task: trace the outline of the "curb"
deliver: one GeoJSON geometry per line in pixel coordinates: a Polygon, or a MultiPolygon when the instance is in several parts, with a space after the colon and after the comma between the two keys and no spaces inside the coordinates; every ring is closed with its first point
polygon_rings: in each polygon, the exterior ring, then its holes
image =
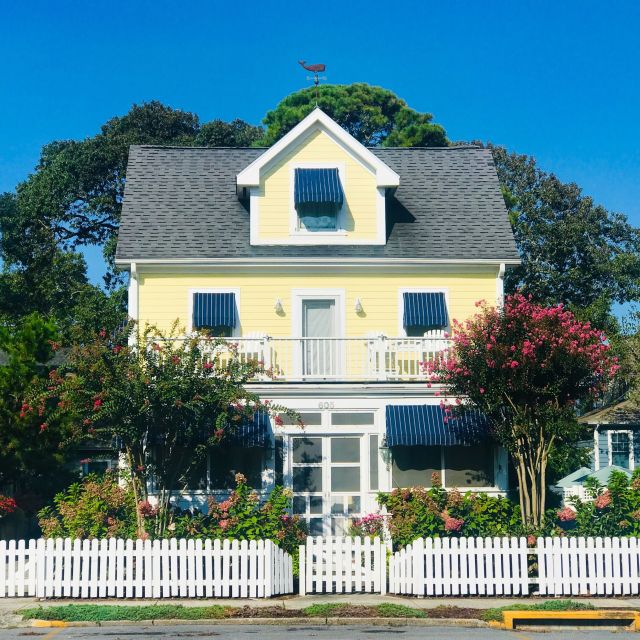
{"type": "Polygon", "coordinates": [[[198,626],[202,625],[221,626],[227,625],[236,626],[264,625],[271,626],[304,625],[308,627],[327,626],[344,626],[348,625],[386,627],[412,626],[425,627],[448,627],[489,628],[491,624],[478,619],[447,618],[325,618],[292,617],[288,618],[254,618],[202,619],[191,620],[177,619],[163,619],[139,621],[129,620],[113,620],[97,622],[70,622],[58,620],[31,620],[31,627],[38,628],[97,627],[130,626],[134,627],[157,626],[198,626]]]}

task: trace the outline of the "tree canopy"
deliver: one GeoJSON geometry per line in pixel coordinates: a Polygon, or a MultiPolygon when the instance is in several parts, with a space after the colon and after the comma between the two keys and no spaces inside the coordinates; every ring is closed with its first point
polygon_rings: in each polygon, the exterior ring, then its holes
{"type": "Polygon", "coordinates": [[[410,108],[406,102],[388,90],[363,83],[356,83],[348,85],[321,85],[317,101],[315,88],[304,89],[287,96],[272,110],[268,112],[263,121],[267,129],[259,144],[270,146],[295,126],[317,106],[366,146],[446,146],[448,142],[444,128],[432,122],[433,116],[428,113],[420,113],[410,108]]]}
{"type": "MultiPolygon", "coordinates": [[[[574,408],[577,403],[603,394],[619,368],[604,335],[586,322],[581,322],[561,304],[551,307],[534,304],[530,297],[515,294],[506,297],[502,311],[486,304],[475,317],[462,323],[454,322],[453,346],[446,357],[426,365],[431,381],[443,382],[450,397],[465,398],[487,417],[494,437],[511,455],[518,480],[520,505],[524,523],[539,530],[544,521],[546,490],[546,471],[550,454],[559,444],[575,441],[579,431],[574,408]]],[[[445,411],[455,418],[453,409],[446,406],[445,411]]]]}

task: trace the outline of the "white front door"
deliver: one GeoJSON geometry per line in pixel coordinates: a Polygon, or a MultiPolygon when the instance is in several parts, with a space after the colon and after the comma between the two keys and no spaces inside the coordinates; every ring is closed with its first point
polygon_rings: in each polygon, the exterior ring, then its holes
{"type": "Polygon", "coordinates": [[[337,335],[336,299],[332,298],[325,299],[305,299],[301,301],[302,306],[301,321],[302,319],[301,335],[302,377],[307,378],[334,378],[339,371],[338,360],[339,353],[337,335]]]}
{"type": "Polygon", "coordinates": [[[291,436],[292,483],[294,495],[293,502],[293,512],[307,519],[310,535],[347,535],[350,520],[362,515],[366,478],[366,466],[363,462],[368,459],[367,449],[369,437],[363,434],[291,436]]]}

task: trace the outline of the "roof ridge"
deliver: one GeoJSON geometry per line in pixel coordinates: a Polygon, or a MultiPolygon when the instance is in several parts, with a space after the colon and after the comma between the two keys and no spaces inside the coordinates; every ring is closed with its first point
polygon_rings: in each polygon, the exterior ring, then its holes
{"type": "Polygon", "coordinates": [[[129,148],[147,148],[151,149],[155,148],[162,149],[196,150],[256,150],[258,151],[268,149],[268,147],[232,147],[210,146],[197,146],[175,145],[149,144],[132,144],[129,148]]]}

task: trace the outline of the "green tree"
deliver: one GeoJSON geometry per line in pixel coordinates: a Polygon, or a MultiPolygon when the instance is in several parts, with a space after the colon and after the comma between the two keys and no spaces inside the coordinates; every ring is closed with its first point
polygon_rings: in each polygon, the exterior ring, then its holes
{"type": "Polygon", "coordinates": [[[25,398],[33,384],[46,384],[48,374],[51,369],[59,335],[55,325],[34,313],[24,319],[18,327],[0,327],[0,487],[9,486],[17,493],[33,492],[41,498],[49,498],[69,477],[64,473],[63,466],[67,459],[67,452],[63,445],[67,433],[65,422],[61,420],[46,422],[38,406],[33,406],[31,412],[25,402],[25,398]]]}
{"type": "Polygon", "coordinates": [[[196,146],[223,147],[250,147],[260,139],[264,133],[261,127],[251,125],[239,119],[228,122],[217,119],[202,125],[196,137],[195,142],[196,146]]]}
{"type": "Polygon", "coordinates": [[[263,121],[267,130],[259,144],[270,146],[294,127],[317,106],[366,146],[446,146],[448,142],[445,131],[440,125],[432,123],[433,115],[426,113],[420,113],[408,107],[406,102],[388,90],[363,83],[356,83],[348,85],[321,85],[317,101],[314,87],[305,89],[289,95],[272,110],[267,113],[263,121]]]}
{"type": "MultiPolygon", "coordinates": [[[[73,424],[73,441],[114,442],[122,450],[137,504],[145,503],[148,496],[149,482],[153,482],[158,501],[158,516],[155,521],[156,535],[162,535],[167,523],[172,494],[197,473],[208,451],[222,442],[257,411],[285,410],[275,406],[267,408],[256,394],[247,390],[244,384],[262,371],[258,362],[239,360],[233,346],[230,350],[223,341],[201,334],[182,340],[176,325],[168,335],[148,326],[135,340],[142,348],[129,346],[131,334],[135,329],[131,326],[114,338],[102,330],[93,340],[72,346],[61,366],[33,394],[32,406],[45,406],[47,421],[64,420],[73,424]]],[[[138,531],[141,536],[145,531],[144,513],[138,513],[138,531]]]]}
{"type": "MultiPolygon", "coordinates": [[[[531,299],[520,294],[506,296],[502,311],[485,305],[476,316],[463,324],[454,322],[453,346],[446,358],[438,360],[429,367],[431,379],[444,384],[448,396],[466,399],[487,417],[494,437],[510,454],[518,480],[519,498],[523,523],[537,530],[543,525],[546,505],[547,467],[552,450],[560,445],[576,442],[582,431],[575,418],[574,404],[605,392],[618,368],[616,359],[611,356],[611,349],[601,332],[580,321],[561,305],[546,307],[534,304],[531,299]]],[[[456,415],[449,406],[446,411],[455,422],[456,415]]]]}
{"type": "Polygon", "coordinates": [[[640,297],[640,230],[632,226],[624,215],[610,212],[583,194],[579,186],[574,183],[563,183],[554,174],[541,171],[533,157],[508,152],[504,147],[492,146],[492,151],[522,261],[521,265],[508,271],[505,280],[506,291],[512,292],[518,289],[542,304],[566,303],[579,316],[610,332],[618,330],[611,312],[612,303],[636,300],[640,297]]]}

